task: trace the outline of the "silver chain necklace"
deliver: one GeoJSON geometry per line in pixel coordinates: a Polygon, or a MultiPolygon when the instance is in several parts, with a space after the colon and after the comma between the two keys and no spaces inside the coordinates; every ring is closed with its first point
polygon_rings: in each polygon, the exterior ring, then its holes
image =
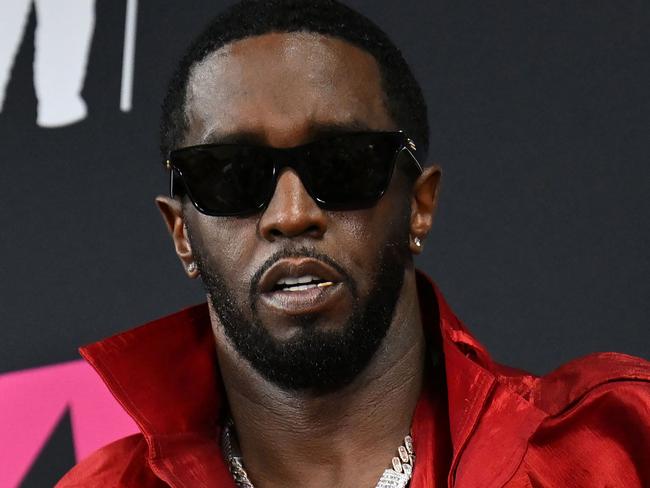
{"type": "MultiPolygon", "coordinates": [[[[415,460],[415,454],[411,436],[407,435],[404,439],[403,444],[398,447],[397,452],[397,456],[393,457],[391,463],[391,468],[385,470],[375,487],[378,488],[406,488],[412,476],[415,460]]],[[[239,488],[255,488],[250,480],[244,467],[242,457],[238,450],[232,419],[228,419],[222,432],[222,448],[234,480],[239,488]]]]}

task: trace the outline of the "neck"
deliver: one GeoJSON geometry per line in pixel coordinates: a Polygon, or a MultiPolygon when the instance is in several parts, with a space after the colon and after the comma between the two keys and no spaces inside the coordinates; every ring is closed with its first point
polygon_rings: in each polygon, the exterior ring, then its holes
{"type": "Polygon", "coordinates": [[[245,467],[256,488],[299,486],[309,488],[338,486],[343,487],[374,487],[376,483],[410,430],[412,416],[422,388],[425,351],[425,341],[421,323],[414,274],[408,273],[387,336],[367,368],[349,385],[338,391],[321,396],[285,391],[269,383],[238,356],[224,336],[215,314],[211,309],[220,367],[245,467]]]}

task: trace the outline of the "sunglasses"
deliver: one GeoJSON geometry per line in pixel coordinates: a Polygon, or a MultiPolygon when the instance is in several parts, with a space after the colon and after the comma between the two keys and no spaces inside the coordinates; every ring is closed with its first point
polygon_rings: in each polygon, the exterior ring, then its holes
{"type": "Polygon", "coordinates": [[[235,144],[210,144],[185,147],[171,151],[165,165],[170,171],[170,193],[172,197],[187,195],[199,212],[213,216],[242,216],[259,212],[268,205],[274,193],[278,178],[284,168],[291,168],[296,172],[309,195],[322,208],[330,210],[351,210],[371,207],[384,195],[391,180],[395,167],[399,167],[414,181],[423,171],[414,154],[417,146],[402,132],[351,132],[324,138],[294,148],[275,148],[263,146],[235,144]]]}

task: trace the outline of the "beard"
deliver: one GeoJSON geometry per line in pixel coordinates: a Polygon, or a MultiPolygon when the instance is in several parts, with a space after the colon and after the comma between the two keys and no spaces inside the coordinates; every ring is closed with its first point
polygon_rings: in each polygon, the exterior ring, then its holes
{"type": "Polygon", "coordinates": [[[292,391],[306,391],[318,395],[338,390],[350,384],[367,366],[380,346],[392,322],[404,279],[405,266],[410,258],[408,233],[402,232],[388,240],[376,259],[376,270],[371,280],[371,291],[366,297],[360,297],[354,282],[348,273],[328,256],[309,248],[286,249],[272,255],[252,277],[249,296],[250,319],[235,298],[228,283],[221,274],[208,265],[200,249],[194,248],[195,256],[203,281],[205,289],[227,337],[237,352],[262,376],[282,389],[292,391]],[[342,276],[352,295],[352,311],[344,326],[336,330],[325,330],[316,324],[323,319],[316,314],[293,318],[300,329],[288,339],[280,340],[272,336],[262,323],[256,309],[256,291],[260,276],[276,262],[285,257],[308,257],[320,260],[335,268],[342,276]]]}

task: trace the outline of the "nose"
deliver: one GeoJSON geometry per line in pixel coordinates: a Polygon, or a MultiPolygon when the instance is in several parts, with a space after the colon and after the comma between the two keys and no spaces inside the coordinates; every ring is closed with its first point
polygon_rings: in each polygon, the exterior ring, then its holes
{"type": "Polygon", "coordinates": [[[262,215],[259,224],[260,233],[263,238],[270,242],[283,238],[290,238],[305,237],[319,239],[323,236],[327,228],[327,215],[316,203],[307,192],[298,175],[291,169],[286,168],[279,176],[274,194],[262,215]]]}

